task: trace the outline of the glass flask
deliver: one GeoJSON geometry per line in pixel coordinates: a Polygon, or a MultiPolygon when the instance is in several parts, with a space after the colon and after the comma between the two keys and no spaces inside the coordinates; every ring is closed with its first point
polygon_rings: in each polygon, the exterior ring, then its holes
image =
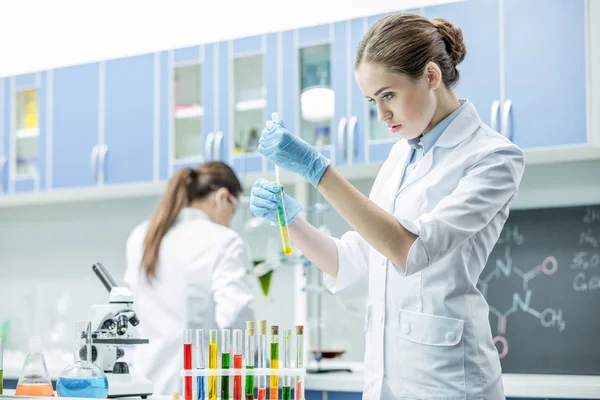
{"type": "Polygon", "coordinates": [[[75,362],[62,370],[57,381],[57,392],[59,397],[96,398],[106,398],[108,394],[108,381],[106,376],[102,370],[91,361],[93,360],[91,321],[81,321],[76,323],[76,339],[75,362]]]}
{"type": "Polygon", "coordinates": [[[42,350],[42,346],[41,337],[37,336],[31,336],[28,342],[28,352],[18,382],[15,395],[20,396],[54,396],[53,390],[42,350]]]}
{"type": "Polygon", "coordinates": [[[248,220],[244,226],[244,236],[247,249],[247,253],[252,266],[251,274],[258,278],[264,296],[268,297],[273,271],[276,267],[287,259],[283,252],[278,228],[265,219],[255,217],[248,220]]]}

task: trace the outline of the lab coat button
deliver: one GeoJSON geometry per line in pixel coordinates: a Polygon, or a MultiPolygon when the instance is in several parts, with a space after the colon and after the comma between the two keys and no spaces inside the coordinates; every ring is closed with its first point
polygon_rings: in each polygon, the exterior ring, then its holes
{"type": "Polygon", "coordinates": [[[449,331],[446,335],[446,340],[449,342],[453,342],[455,339],[456,338],[454,333],[450,332],[449,331]]]}
{"type": "Polygon", "coordinates": [[[402,329],[403,329],[403,333],[407,335],[410,333],[410,326],[408,325],[404,325],[402,329]]]}

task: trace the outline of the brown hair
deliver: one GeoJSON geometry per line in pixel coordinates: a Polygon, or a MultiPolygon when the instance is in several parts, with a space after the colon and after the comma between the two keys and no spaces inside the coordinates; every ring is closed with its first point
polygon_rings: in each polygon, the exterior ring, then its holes
{"type": "Polygon", "coordinates": [[[405,75],[413,79],[417,79],[421,77],[428,62],[434,62],[440,67],[444,84],[449,88],[455,85],[459,79],[459,72],[456,67],[464,60],[466,53],[466,47],[463,41],[462,28],[454,27],[450,22],[439,18],[431,20],[415,14],[401,13],[384,17],[375,23],[364,36],[358,45],[355,68],[359,67],[362,62],[369,62],[378,63],[386,67],[390,72],[405,75]]]}
{"type": "Polygon", "coordinates": [[[160,246],[163,238],[174,222],[181,210],[194,200],[203,198],[219,188],[226,188],[233,196],[238,197],[242,192],[241,184],[234,172],[228,165],[221,162],[207,162],[195,168],[183,168],[176,171],[169,181],[166,191],[149,223],[144,241],[144,252],[142,260],[142,265],[148,280],[155,277],[160,246]]]}

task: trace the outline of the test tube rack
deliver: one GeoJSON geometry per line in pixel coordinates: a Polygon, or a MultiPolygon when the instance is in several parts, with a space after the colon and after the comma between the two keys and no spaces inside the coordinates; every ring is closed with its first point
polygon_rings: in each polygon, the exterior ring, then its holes
{"type": "MultiPolygon", "coordinates": [[[[294,400],[305,400],[304,393],[304,381],[306,374],[306,368],[279,368],[275,369],[269,368],[262,368],[246,369],[245,367],[240,369],[203,369],[181,370],[182,382],[182,394],[185,389],[185,377],[198,377],[198,376],[219,378],[225,376],[240,376],[243,378],[252,375],[256,377],[260,376],[271,377],[269,376],[290,377],[293,379],[291,388],[294,393],[290,398],[294,400]],[[296,380],[302,382],[300,395],[295,392],[295,384],[296,380]]],[[[193,400],[210,400],[208,397],[208,380],[204,379],[205,387],[202,392],[206,394],[205,397],[201,398],[195,395],[193,400]]],[[[270,398],[268,390],[265,400],[281,400],[281,395],[276,399],[270,398]]],[[[220,379],[217,379],[217,393],[220,393],[220,379]]],[[[245,393],[245,379],[242,379],[242,393],[245,393]]],[[[222,399],[218,394],[216,400],[228,400],[233,399],[233,396],[227,399],[222,399]]],[[[199,392],[197,387],[194,394],[199,392]]]]}

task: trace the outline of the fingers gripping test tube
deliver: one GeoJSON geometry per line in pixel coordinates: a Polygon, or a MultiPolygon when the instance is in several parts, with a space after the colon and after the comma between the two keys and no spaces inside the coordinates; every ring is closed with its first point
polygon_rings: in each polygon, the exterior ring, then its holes
{"type": "MultiPolygon", "coordinates": [[[[276,164],[275,168],[276,182],[280,199],[278,203],[277,212],[281,236],[283,249],[286,256],[290,256],[292,253],[292,247],[290,238],[289,234],[287,218],[285,211],[285,207],[283,195],[281,188],[279,173],[279,168],[276,164]]],[[[278,115],[275,111],[272,115],[272,122],[276,125],[279,121],[278,115]]]]}

